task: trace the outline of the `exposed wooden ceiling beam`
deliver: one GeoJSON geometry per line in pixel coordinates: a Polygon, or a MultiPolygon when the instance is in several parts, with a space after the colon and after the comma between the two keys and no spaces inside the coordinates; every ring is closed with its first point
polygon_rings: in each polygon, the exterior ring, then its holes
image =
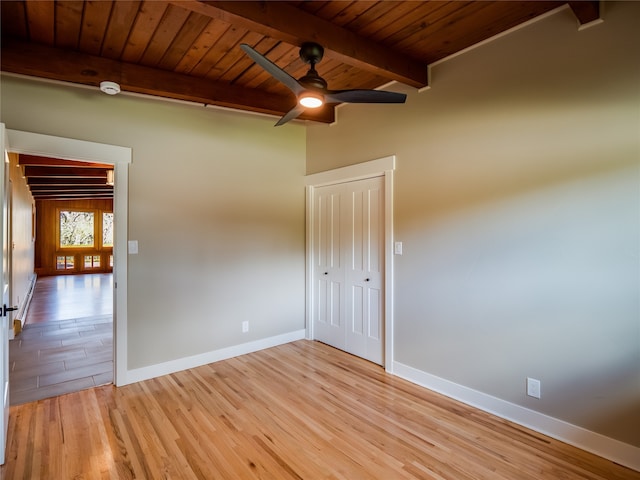
{"type": "MultiPolygon", "coordinates": [[[[188,76],[176,73],[117,61],[109,59],[50,47],[13,40],[2,42],[2,71],[98,87],[102,80],[116,81],[124,91],[153,95],[199,103],[276,115],[281,115],[289,111],[295,104],[295,97],[271,94],[267,95],[260,91],[188,76]]],[[[335,117],[334,108],[328,105],[316,111],[306,112],[298,118],[328,123],[334,122],[335,117]]]]}
{"type": "Polygon", "coordinates": [[[326,54],[346,63],[417,88],[428,86],[428,70],[426,64],[399,52],[361,37],[350,31],[299,9],[285,2],[223,1],[172,0],[172,4],[230,24],[237,25],[287,43],[299,46],[304,42],[313,41],[319,43],[327,50],[326,54]]]}
{"type": "Polygon", "coordinates": [[[90,178],[66,177],[67,178],[54,177],[27,177],[27,183],[31,188],[41,186],[67,186],[74,185],[89,186],[93,185],[98,186],[104,186],[106,181],[106,176],[90,178]]]}
{"type": "Polygon", "coordinates": [[[65,160],[26,154],[20,154],[18,159],[32,196],[36,200],[74,200],[97,199],[112,199],[114,189],[112,185],[106,184],[107,178],[107,171],[113,169],[112,165],[90,162],[65,160]]]}
{"type": "Polygon", "coordinates": [[[113,198],[113,194],[101,193],[98,194],[89,192],[90,193],[77,193],[71,194],[62,192],[64,193],[38,194],[33,194],[34,199],[39,200],[72,200],[95,199],[109,199],[113,198]]]}
{"type": "Polygon", "coordinates": [[[574,14],[577,18],[580,24],[583,25],[594,21],[600,18],[600,1],[569,1],[568,3],[574,14]]]}
{"type": "Polygon", "coordinates": [[[109,199],[113,198],[113,193],[107,193],[93,192],[89,191],[87,192],[60,192],[38,193],[39,192],[32,193],[33,198],[39,200],[50,199],[50,200],[73,199],[109,199]]]}
{"type": "Polygon", "coordinates": [[[18,162],[20,166],[32,165],[43,166],[61,166],[84,167],[93,167],[113,169],[113,165],[92,162],[68,160],[58,159],[26,154],[20,154],[18,158],[18,162]]]}
{"type": "Polygon", "coordinates": [[[113,193],[113,187],[105,184],[100,185],[31,185],[30,189],[32,193],[39,192],[58,192],[65,191],[72,192],[77,191],[113,193]]]}
{"type": "Polygon", "coordinates": [[[106,172],[104,168],[73,167],[25,166],[24,169],[24,175],[27,177],[72,177],[76,178],[80,177],[89,178],[101,178],[106,180],[106,172]]]}

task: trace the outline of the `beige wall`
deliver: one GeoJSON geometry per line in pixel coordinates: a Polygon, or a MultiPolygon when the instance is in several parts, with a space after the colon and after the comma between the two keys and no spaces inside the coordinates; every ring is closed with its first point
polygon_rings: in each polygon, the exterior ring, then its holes
{"type": "Polygon", "coordinates": [[[640,3],[604,3],[605,23],[580,31],[569,8],[432,68],[432,88],[419,93],[398,84],[390,88],[410,93],[405,106],[341,106],[336,126],[313,125],[307,129],[307,173],[312,173],[396,154],[394,238],[404,243],[404,255],[395,257],[395,360],[424,372],[640,447],[640,284],[639,280],[640,210],[640,64],[636,55],[640,50],[640,3]],[[542,380],[542,398],[538,400],[524,395],[527,376],[542,380]]]}
{"type": "Polygon", "coordinates": [[[273,129],[274,119],[209,108],[122,95],[113,98],[92,90],[2,76],[1,117],[7,128],[133,148],[133,160],[129,170],[129,239],[139,241],[139,254],[128,256],[128,369],[140,368],[304,329],[304,193],[305,131],[302,125],[273,129]],[[242,334],[241,323],[248,319],[250,332],[242,334]]]}
{"type": "Polygon", "coordinates": [[[18,306],[19,310],[15,314],[14,319],[25,320],[23,313],[27,295],[34,279],[34,262],[33,213],[34,200],[27,186],[26,180],[22,175],[22,171],[18,164],[17,154],[10,154],[9,176],[11,184],[11,226],[12,260],[11,301],[13,306],[18,306]]]}

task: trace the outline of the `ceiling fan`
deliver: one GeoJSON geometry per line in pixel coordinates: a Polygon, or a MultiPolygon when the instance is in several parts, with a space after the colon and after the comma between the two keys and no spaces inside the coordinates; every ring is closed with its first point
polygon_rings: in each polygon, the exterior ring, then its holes
{"type": "Polygon", "coordinates": [[[298,100],[297,104],[274,125],[280,126],[296,118],[303,113],[306,108],[317,108],[327,103],[404,103],[406,99],[406,94],[386,91],[358,89],[346,90],[327,90],[327,81],[320,77],[314,66],[323,58],[324,50],[322,46],[313,42],[306,42],[301,45],[300,52],[300,58],[310,66],[307,74],[297,80],[283,70],[247,44],[239,45],[245,53],[272,76],[293,91],[298,100]]]}

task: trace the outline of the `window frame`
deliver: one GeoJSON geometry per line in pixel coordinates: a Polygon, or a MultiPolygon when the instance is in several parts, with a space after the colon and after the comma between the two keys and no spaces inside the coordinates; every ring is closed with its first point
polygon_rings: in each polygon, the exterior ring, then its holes
{"type": "MultiPolygon", "coordinates": [[[[113,257],[113,245],[104,245],[103,230],[105,214],[114,215],[113,209],[105,210],[97,208],[86,208],[62,207],[55,208],[56,222],[55,254],[54,267],[57,274],[70,273],[68,274],[87,272],[108,272],[113,271],[112,259],[113,257]],[[61,243],[61,212],[72,212],[93,213],[93,245],[63,246],[61,243]],[[85,265],[85,256],[99,257],[99,266],[94,266],[93,260],[91,268],[85,265]],[[59,268],[58,257],[65,257],[65,268],[59,268]],[[73,264],[73,268],[67,268],[67,257],[74,257],[73,264]]],[[[113,221],[115,224],[115,216],[113,216],[113,221]]]]}
{"type": "MultiPolygon", "coordinates": [[[[93,209],[78,209],[58,207],[56,209],[56,246],[57,250],[62,251],[78,250],[79,251],[84,249],[89,250],[100,250],[102,246],[100,241],[100,246],[96,245],[98,238],[97,234],[98,226],[96,220],[99,210],[93,209]],[[60,216],[63,211],[83,213],[89,213],[93,214],[93,245],[81,245],[63,246],[61,243],[61,220],[60,216]]],[[[99,230],[102,230],[101,224],[99,230]]]]}

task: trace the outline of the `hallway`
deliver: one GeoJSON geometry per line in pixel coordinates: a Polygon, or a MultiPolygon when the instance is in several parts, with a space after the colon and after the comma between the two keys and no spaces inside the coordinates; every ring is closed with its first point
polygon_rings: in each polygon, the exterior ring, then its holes
{"type": "Polygon", "coordinates": [[[73,392],[112,382],[113,376],[113,278],[112,274],[86,274],[42,277],[37,281],[23,330],[10,344],[9,352],[10,362],[10,404],[14,405],[73,392]]]}

